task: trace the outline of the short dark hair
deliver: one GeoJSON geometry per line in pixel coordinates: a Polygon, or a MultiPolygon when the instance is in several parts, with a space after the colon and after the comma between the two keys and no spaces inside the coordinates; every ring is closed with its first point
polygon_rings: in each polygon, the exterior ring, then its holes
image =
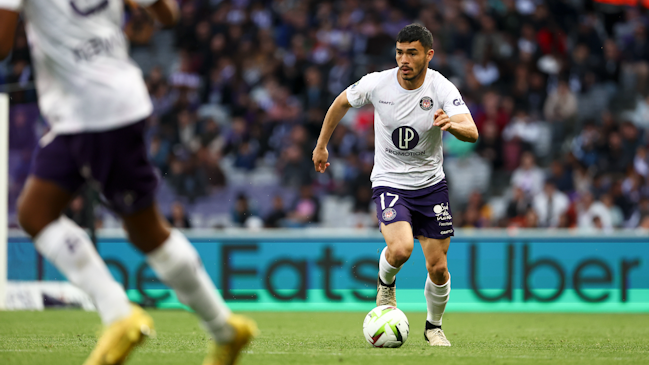
{"type": "Polygon", "coordinates": [[[433,39],[432,33],[428,29],[422,25],[418,24],[411,24],[406,26],[398,33],[396,42],[401,43],[409,43],[417,41],[421,43],[425,50],[432,49],[433,39]]]}

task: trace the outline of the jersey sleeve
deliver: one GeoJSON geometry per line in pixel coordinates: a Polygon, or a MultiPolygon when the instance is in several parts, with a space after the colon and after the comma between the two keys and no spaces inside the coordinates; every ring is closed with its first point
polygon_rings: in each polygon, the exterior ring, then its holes
{"type": "Polygon", "coordinates": [[[0,0],[0,9],[8,10],[12,11],[19,12],[22,10],[23,4],[23,0],[0,0]]]}
{"type": "Polygon", "coordinates": [[[347,88],[346,93],[349,103],[352,107],[357,108],[361,107],[372,102],[371,97],[378,77],[378,73],[371,73],[363,77],[358,81],[347,88]]]}
{"type": "Polygon", "coordinates": [[[444,111],[449,117],[460,114],[471,114],[468,108],[465,104],[459,91],[455,85],[447,79],[442,76],[443,80],[441,80],[439,87],[440,94],[442,97],[440,102],[444,111]]]}

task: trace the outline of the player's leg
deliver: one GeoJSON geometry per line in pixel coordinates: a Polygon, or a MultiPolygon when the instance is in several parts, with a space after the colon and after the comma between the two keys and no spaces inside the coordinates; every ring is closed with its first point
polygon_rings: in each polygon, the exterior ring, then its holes
{"type": "Polygon", "coordinates": [[[233,364],[243,347],[253,338],[257,330],[255,323],[245,317],[233,315],[218,293],[212,281],[206,271],[195,248],[178,230],[170,229],[168,224],[153,204],[135,213],[123,215],[124,225],[132,243],[146,254],[147,261],[161,280],[175,291],[180,301],[194,310],[201,320],[203,326],[210,333],[216,344],[213,351],[206,360],[204,364],[233,364]]]}
{"type": "Polygon", "coordinates": [[[159,213],[154,204],[133,214],[123,215],[124,226],[132,243],[146,254],[147,261],[151,267],[162,281],[175,291],[180,301],[193,309],[200,318],[208,331],[217,342],[229,342],[232,338],[233,332],[227,321],[231,314],[229,309],[218,294],[214,285],[205,270],[197,252],[191,244],[179,231],[170,229],[167,223],[159,213]]]}
{"type": "Polygon", "coordinates": [[[382,250],[379,262],[379,276],[377,284],[377,297],[376,306],[387,305],[396,306],[396,275],[400,270],[403,265],[409,258],[412,252],[414,245],[414,240],[411,225],[408,221],[398,221],[390,224],[381,223],[381,231],[386,242],[386,247],[382,250]]]}
{"type": "Polygon", "coordinates": [[[175,291],[180,301],[192,308],[200,318],[203,324],[215,341],[221,345],[218,354],[209,358],[205,364],[228,364],[234,361],[245,344],[253,337],[256,327],[252,321],[231,314],[205,270],[195,249],[179,231],[170,229],[165,219],[160,215],[154,202],[154,194],[158,183],[155,172],[148,159],[146,145],[144,139],[144,121],[102,135],[93,145],[102,157],[101,151],[114,151],[109,168],[105,168],[100,159],[93,161],[97,180],[102,183],[104,194],[114,209],[123,219],[125,228],[132,243],[146,254],[148,263],[162,281],[175,291]]]}
{"type": "MultiPolygon", "coordinates": [[[[100,258],[85,231],[61,214],[73,195],[56,183],[37,176],[48,174],[41,167],[51,149],[46,148],[37,154],[35,162],[35,174],[29,177],[19,199],[18,208],[19,221],[24,230],[32,237],[36,248],[40,254],[53,264],[68,280],[88,294],[95,304],[103,323],[108,325],[129,315],[131,311],[130,305],[123,289],[114,279],[105,264],[100,258]]],[[[82,179],[67,179],[69,186],[80,186],[82,179]]],[[[50,165],[58,167],[60,173],[65,170],[65,162],[60,159],[58,164],[50,165]]]]}
{"type": "Polygon", "coordinates": [[[395,277],[405,262],[410,258],[414,245],[414,241],[410,211],[404,204],[406,199],[400,199],[400,190],[386,187],[373,188],[373,199],[376,205],[377,217],[380,224],[380,228],[386,242],[386,246],[382,251],[379,260],[379,272],[377,282],[377,291],[376,306],[386,305],[396,306],[396,281],[395,277]]]}
{"type": "MultiPolygon", "coordinates": [[[[85,231],[61,214],[71,199],[72,193],[82,186],[85,180],[80,174],[80,166],[75,156],[74,149],[83,149],[83,135],[57,136],[37,152],[32,169],[32,175],[28,180],[19,200],[19,220],[24,229],[33,237],[36,249],[62,272],[70,282],[79,287],[91,297],[106,328],[105,332],[85,364],[90,365],[122,363],[133,347],[152,331],[153,325],[151,318],[139,308],[130,304],[124,290],[114,279],[96,251],[85,231]]],[[[84,156],[83,151],[77,151],[76,155],[84,156]]]]}
{"type": "Polygon", "coordinates": [[[442,330],[442,319],[449,297],[451,288],[450,275],[447,265],[447,254],[450,243],[450,237],[439,239],[427,238],[423,236],[418,236],[426,261],[426,266],[428,274],[425,285],[425,295],[427,303],[427,317],[425,333],[425,337],[431,346],[450,346],[450,342],[446,338],[442,330]]]}

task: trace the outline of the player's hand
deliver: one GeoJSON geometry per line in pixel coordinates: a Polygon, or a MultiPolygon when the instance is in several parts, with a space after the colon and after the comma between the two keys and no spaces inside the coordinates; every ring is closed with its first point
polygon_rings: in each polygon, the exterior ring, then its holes
{"type": "Polygon", "coordinates": [[[439,127],[442,131],[446,131],[450,129],[452,125],[450,118],[442,109],[438,109],[435,113],[434,115],[435,119],[433,125],[439,127]]]}
{"type": "Polygon", "coordinates": [[[313,152],[313,156],[312,161],[313,159],[315,169],[317,172],[324,173],[327,167],[331,164],[327,162],[329,154],[326,147],[316,147],[313,152]]]}

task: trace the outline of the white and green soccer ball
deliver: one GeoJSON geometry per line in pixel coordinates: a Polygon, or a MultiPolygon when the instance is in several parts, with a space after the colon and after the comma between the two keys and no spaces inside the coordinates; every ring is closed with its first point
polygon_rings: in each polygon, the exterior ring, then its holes
{"type": "Polygon", "coordinates": [[[407,317],[402,311],[395,307],[391,306],[380,306],[371,310],[367,315],[363,323],[363,331],[365,338],[372,346],[382,348],[382,347],[395,348],[399,347],[405,343],[408,337],[409,331],[409,325],[407,317]]]}

